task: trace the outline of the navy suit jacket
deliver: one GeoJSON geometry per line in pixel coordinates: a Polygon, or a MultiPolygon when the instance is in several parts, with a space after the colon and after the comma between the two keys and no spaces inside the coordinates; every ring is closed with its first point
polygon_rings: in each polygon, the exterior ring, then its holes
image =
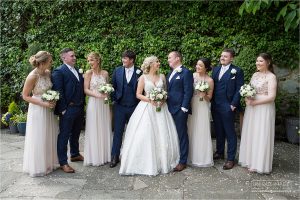
{"type": "MultiPolygon", "coordinates": [[[[60,99],[57,101],[54,113],[57,115],[61,114],[64,110],[66,110],[71,101],[77,103],[78,101],[77,99],[73,99],[77,84],[81,84],[83,89],[84,80],[82,74],[80,74],[77,68],[75,68],[77,72],[79,77],[79,82],[78,80],[75,76],[65,64],[64,64],[59,67],[53,71],[52,76],[52,81],[53,85],[52,89],[59,92],[60,94],[60,99]]],[[[82,93],[81,94],[81,98],[84,102],[84,94],[83,90],[78,92],[82,93]]]]}
{"type": "Polygon", "coordinates": [[[171,114],[174,114],[180,110],[181,110],[181,106],[189,110],[188,111],[191,115],[191,101],[193,94],[193,77],[192,73],[188,69],[183,66],[181,67],[182,71],[180,72],[175,73],[170,82],[169,83],[169,78],[172,72],[171,70],[167,76],[167,83],[168,97],[167,102],[168,108],[171,114]]]}
{"type": "MultiPolygon", "coordinates": [[[[125,75],[124,77],[125,70],[123,66],[119,66],[114,70],[112,78],[112,84],[114,88],[114,92],[112,94],[112,98],[114,102],[118,102],[121,98],[123,93],[123,86],[125,75]]],[[[131,81],[133,81],[134,86],[134,90],[136,91],[139,78],[142,74],[142,71],[138,68],[134,66],[134,71],[132,75],[131,81]]],[[[138,101],[137,99],[134,100],[138,101]]]]}
{"type": "MultiPolygon", "coordinates": [[[[239,109],[240,107],[240,99],[241,97],[239,91],[241,87],[244,83],[244,75],[242,69],[232,64],[231,64],[228,69],[222,77],[221,80],[224,80],[224,82],[226,90],[226,97],[228,98],[223,100],[236,107],[239,109]],[[234,69],[237,72],[233,73],[234,69]]],[[[221,68],[221,66],[216,66],[218,67],[214,67],[212,73],[212,77],[215,83],[219,81],[219,75],[221,68]]],[[[215,103],[215,90],[213,96],[212,101],[212,105],[216,104],[215,103]]]]}

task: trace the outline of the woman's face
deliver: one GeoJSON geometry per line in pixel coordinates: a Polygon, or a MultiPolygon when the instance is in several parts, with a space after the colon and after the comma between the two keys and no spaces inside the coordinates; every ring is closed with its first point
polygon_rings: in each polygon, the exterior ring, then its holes
{"type": "Polygon", "coordinates": [[[269,70],[268,69],[268,65],[270,64],[266,61],[268,60],[266,60],[259,56],[258,58],[257,56],[256,63],[257,70],[262,72],[263,71],[269,70]]]}
{"type": "Polygon", "coordinates": [[[160,61],[158,59],[156,60],[151,64],[151,67],[156,73],[159,69],[160,65],[160,61]]]}
{"type": "Polygon", "coordinates": [[[96,59],[92,57],[88,57],[87,60],[89,64],[91,67],[91,69],[95,69],[99,67],[99,60],[96,59]]]}
{"type": "Polygon", "coordinates": [[[50,56],[48,60],[45,62],[44,67],[45,65],[45,70],[48,70],[46,69],[50,70],[52,65],[53,59],[52,61],[52,56],[50,56]]]}
{"type": "Polygon", "coordinates": [[[196,68],[196,72],[199,73],[205,73],[206,71],[206,69],[204,63],[200,60],[199,59],[195,67],[196,68]]]}

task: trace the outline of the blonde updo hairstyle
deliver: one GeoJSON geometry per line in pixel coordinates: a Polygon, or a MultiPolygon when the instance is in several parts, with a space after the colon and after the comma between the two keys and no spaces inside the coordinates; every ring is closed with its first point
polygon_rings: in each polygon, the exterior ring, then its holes
{"type": "Polygon", "coordinates": [[[143,72],[143,74],[148,74],[150,71],[151,64],[157,61],[159,59],[155,56],[149,56],[151,57],[146,57],[144,60],[142,66],[141,64],[141,68],[143,72]]]}
{"type": "Polygon", "coordinates": [[[29,59],[30,64],[35,68],[37,68],[42,64],[47,62],[52,56],[49,52],[45,51],[41,51],[37,52],[34,56],[33,54],[29,59]]]}
{"type": "Polygon", "coordinates": [[[101,60],[101,55],[100,54],[95,52],[92,52],[87,55],[87,59],[90,58],[94,59],[95,60],[99,61],[99,66],[101,69],[102,58],[101,60]]]}

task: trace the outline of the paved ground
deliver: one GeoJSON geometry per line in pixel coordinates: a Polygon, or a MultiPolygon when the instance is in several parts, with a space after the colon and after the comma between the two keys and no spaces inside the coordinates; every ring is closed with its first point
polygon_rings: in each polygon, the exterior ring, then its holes
{"type": "MultiPolygon", "coordinates": [[[[81,163],[70,163],[76,170],[76,174],[68,174],[64,173],[60,170],[55,171],[46,177],[32,178],[22,173],[22,166],[24,137],[10,133],[2,128],[0,136],[0,174],[1,180],[0,195],[0,199],[300,199],[299,180],[299,146],[280,141],[276,141],[275,146],[273,173],[270,175],[262,175],[249,173],[244,168],[236,167],[231,170],[227,171],[222,170],[223,161],[216,162],[214,167],[206,168],[201,168],[189,167],[182,172],[156,176],[157,177],[141,176],[119,176],[118,171],[119,167],[112,169],[107,165],[99,167],[83,167],[81,163]]],[[[81,136],[81,145],[84,138],[81,136]]]]}

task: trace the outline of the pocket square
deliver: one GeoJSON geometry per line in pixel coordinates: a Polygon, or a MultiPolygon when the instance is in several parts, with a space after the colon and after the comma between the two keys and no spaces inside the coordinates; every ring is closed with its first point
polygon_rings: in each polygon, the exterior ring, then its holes
{"type": "Polygon", "coordinates": [[[235,76],[231,78],[231,79],[235,79],[235,76]]]}
{"type": "Polygon", "coordinates": [[[180,76],[177,76],[176,79],[180,79],[180,76]]]}

